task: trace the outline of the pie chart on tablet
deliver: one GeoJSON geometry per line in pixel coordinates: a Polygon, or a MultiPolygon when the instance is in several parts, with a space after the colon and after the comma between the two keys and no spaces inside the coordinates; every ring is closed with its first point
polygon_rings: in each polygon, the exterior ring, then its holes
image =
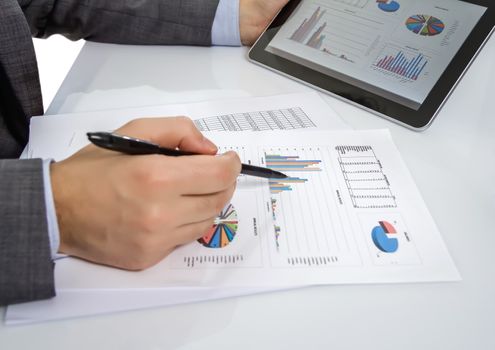
{"type": "Polygon", "coordinates": [[[386,12],[395,12],[399,10],[400,6],[400,5],[397,1],[389,0],[377,0],[378,6],[379,9],[386,12]]]}
{"type": "Polygon", "coordinates": [[[428,15],[415,15],[410,17],[406,21],[406,27],[412,32],[419,35],[424,36],[434,36],[439,34],[443,32],[445,25],[441,20],[435,17],[428,15]]]}

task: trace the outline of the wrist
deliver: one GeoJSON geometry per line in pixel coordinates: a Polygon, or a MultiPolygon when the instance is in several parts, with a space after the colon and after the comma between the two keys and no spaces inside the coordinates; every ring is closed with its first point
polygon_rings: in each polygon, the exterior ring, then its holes
{"type": "Polygon", "coordinates": [[[50,165],[50,178],[54,204],[56,215],[56,220],[58,224],[59,238],[59,242],[58,253],[69,253],[68,244],[67,242],[68,232],[67,226],[65,222],[64,217],[66,217],[65,213],[67,210],[65,203],[68,202],[63,198],[68,194],[66,189],[64,189],[63,178],[60,173],[60,163],[55,163],[55,162],[50,165]]]}
{"type": "Polygon", "coordinates": [[[47,223],[48,231],[51,253],[52,260],[55,260],[58,256],[57,254],[59,249],[60,241],[60,237],[56,211],[54,203],[53,192],[51,184],[51,165],[53,164],[53,160],[49,159],[45,159],[43,162],[43,179],[47,223]]]}
{"type": "Polygon", "coordinates": [[[255,4],[250,0],[239,0],[239,29],[241,44],[245,46],[251,45],[256,39],[255,31],[254,9],[255,4]]]}
{"type": "Polygon", "coordinates": [[[273,18],[288,2],[288,0],[240,0],[239,5],[239,18],[241,42],[244,45],[252,45],[270,23],[273,18]]]}

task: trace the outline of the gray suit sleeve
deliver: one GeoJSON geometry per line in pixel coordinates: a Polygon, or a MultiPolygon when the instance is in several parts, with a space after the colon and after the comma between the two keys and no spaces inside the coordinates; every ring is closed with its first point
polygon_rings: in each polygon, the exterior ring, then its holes
{"type": "Polygon", "coordinates": [[[31,160],[0,160],[0,192],[2,196],[0,203],[0,304],[1,305],[48,298],[55,295],[53,270],[47,226],[42,171],[42,161],[38,159],[31,160]]]}
{"type": "Polygon", "coordinates": [[[211,45],[211,29],[218,4],[218,0],[18,0],[28,20],[32,34],[36,37],[44,38],[54,34],[61,34],[72,40],[84,39],[93,41],[122,44],[176,44],[199,45],[211,45]]]}

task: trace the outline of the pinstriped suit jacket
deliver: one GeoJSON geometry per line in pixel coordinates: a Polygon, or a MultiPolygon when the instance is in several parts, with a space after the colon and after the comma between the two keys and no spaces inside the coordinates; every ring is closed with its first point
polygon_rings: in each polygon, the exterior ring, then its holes
{"type": "MultiPolygon", "coordinates": [[[[211,45],[211,28],[219,0],[0,0],[0,63],[4,68],[12,90],[22,109],[18,115],[5,115],[4,109],[0,108],[0,305],[54,297],[53,264],[51,260],[46,218],[41,160],[17,160],[26,142],[18,137],[10,125],[14,120],[27,127],[30,116],[43,114],[43,110],[37,66],[31,36],[43,38],[58,33],[73,40],[84,39],[102,42],[129,44],[176,44],[211,45]]],[[[6,103],[0,100],[0,107],[6,103]]]]}

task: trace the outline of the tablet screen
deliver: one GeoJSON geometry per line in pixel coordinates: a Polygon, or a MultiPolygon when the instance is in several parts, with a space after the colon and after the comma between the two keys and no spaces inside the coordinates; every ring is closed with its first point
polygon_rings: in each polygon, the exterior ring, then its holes
{"type": "Polygon", "coordinates": [[[486,7],[456,0],[305,0],[300,2],[297,8],[271,41],[265,49],[271,53],[369,91],[412,109],[418,110],[447,67],[487,9],[486,7]]]}

